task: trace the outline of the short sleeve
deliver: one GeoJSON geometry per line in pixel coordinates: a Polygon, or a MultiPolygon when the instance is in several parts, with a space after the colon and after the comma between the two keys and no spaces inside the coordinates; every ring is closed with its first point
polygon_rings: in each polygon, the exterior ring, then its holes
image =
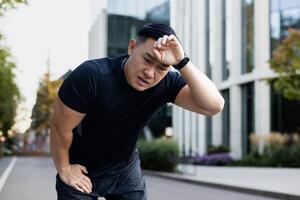
{"type": "Polygon", "coordinates": [[[186,85],[186,81],[184,79],[181,75],[181,74],[176,71],[169,71],[169,73],[167,75],[167,79],[168,79],[167,83],[168,91],[168,99],[167,97],[168,102],[174,103],[177,96],[180,90],[186,85]]]}
{"type": "Polygon", "coordinates": [[[90,61],[86,61],[76,68],[64,81],[58,92],[58,95],[60,99],[65,105],[74,110],[81,113],[87,113],[90,106],[97,97],[98,95],[97,87],[98,87],[100,77],[100,73],[97,67],[99,67],[90,61]]]}

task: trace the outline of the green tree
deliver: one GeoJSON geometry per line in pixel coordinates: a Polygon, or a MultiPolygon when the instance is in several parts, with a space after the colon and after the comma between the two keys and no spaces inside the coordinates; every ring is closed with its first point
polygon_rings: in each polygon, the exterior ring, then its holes
{"type": "Polygon", "coordinates": [[[292,100],[300,100],[300,31],[293,29],[289,29],[289,34],[272,53],[272,57],[270,60],[270,64],[271,68],[280,76],[275,78],[270,81],[274,83],[274,89],[278,92],[282,94],[286,98],[292,100]]]}
{"type": "Polygon", "coordinates": [[[8,10],[9,9],[15,8],[16,5],[22,3],[27,3],[27,0],[0,0],[0,16],[3,16],[4,12],[8,10]]]}
{"type": "Polygon", "coordinates": [[[37,134],[41,134],[42,133],[49,128],[49,123],[50,117],[53,112],[54,106],[55,101],[57,97],[57,93],[58,89],[62,83],[62,80],[58,80],[52,81],[51,82],[49,73],[46,73],[43,78],[40,82],[39,87],[37,93],[36,103],[35,104],[32,111],[32,117],[31,129],[35,130],[37,134]]]}
{"type": "Polygon", "coordinates": [[[20,93],[16,83],[15,82],[15,75],[13,71],[14,70],[16,66],[8,49],[4,47],[0,48],[0,129],[4,134],[5,137],[7,135],[7,131],[11,128],[14,123],[14,119],[16,112],[17,106],[19,102],[20,98],[20,93]]]}
{"type": "Polygon", "coordinates": [[[39,87],[37,91],[37,95],[36,102],[33,108],[32,113],[31,119],[32,119],[31,125],[28,131],[27,137],[34,132],[35,136],[35,140],[34,143],[37,151],[43,151],[48,149],[46,141],[49,136],[49,129],[50,125],[49,124],[50,118],[54,110],[54,104],[57,97],[57,93],[59,88],[62,83],[62,79],[51,81],[49,73],[45,73],[41,81],[40,82],[39,87]]]}
{"type": "MultiPolygon", "coordinates": [[[[2,131],[5,137],[7,135],[7,131],[11,128],[14,123],[14,119],[16,112],[17,106],[19,102],[20,98],[20,93],[16,83],[15,82],[15,78],[14,69],[16,68],[16,64],[14,62],[11,54],[8,48],[2,45],[4,37],[0,32],[0,131],[2,131]]],[[[0,0],[0,18],[5,14],[3,13],[9,9],[15,8],[16,5],[20,3],[27,3],[27,0],[0,0]]]]}

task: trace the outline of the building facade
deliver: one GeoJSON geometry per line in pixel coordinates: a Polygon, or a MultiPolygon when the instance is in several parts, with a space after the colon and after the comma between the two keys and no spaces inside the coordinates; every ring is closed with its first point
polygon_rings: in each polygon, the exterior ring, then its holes
{"type": "Polygon", "coordinates": [[[251,133],[259,135],[269,134],[273,131],[288,132],[299,132],[300,122],[296,114],[300,109],[299,102],[287,100],[273,90],[267,79],[276,77],[275,73],[270,69],[269,61],[272,52],[282,39],[286,38],[288,27],[300,28],[299,0],[192,0],[184,1],[175,0],[171,2],[171,24],[179,35],[186,51],[196,66],[211,78],[221,92],[226,102],[223,112],[211,117],[200,116],[174,106],[173,111],[173,126],[175,135],[179,142],[180,151],[183,156],[191,156],[206,153],[208,146],[213,145],[224,145],[230,147],[233,158],[239,158],[250,152],[250,142],[249,137],[251,133]]]}
{"type": "Polygon", "coordinates": [[[169,0],[155,0],[153,1],[143,0],[91,0],[91,21],[89,37],[89,57],[93,58],[109,56],[112,57],[127,53],[127,48],[129,40],[134,38],[137,30],[147,23],[153,22],[166,24],[170,24],[170,11],[169,0]]]}
{"type": "Polygon", "coordinates": [[[273,131],[286,132],[300,132],[300,118],[296,116],[300,108],[299,102],[287,100],[273,90],[267,79],[276,77],[275,73],[270,69],[269,62],[272,52],[287,35],[288,28],[300,28],[300,0],[168,0],[155,0],[151,1],[143,0],[109,0],[105,1],[91,0],[91,21],[89,53],[90,58],[116,55],[126,53],[127,41],[134,36],[137,29],[144,23],[153,22],[169,23],[175,30],[187,54],[198,68],[210,77],[222,94],[226,102],[223,111],[212,117],[207,117],[190,112],[173,105],[172,119],[173,133],[178,143],[181,156],[192,156],[205,154],[210,145],[224,145],[230,147],[233,158],[240,158],[250,152],[250,142],[249,137],[251,133],[259,135],[269,134],[273,131]]]}

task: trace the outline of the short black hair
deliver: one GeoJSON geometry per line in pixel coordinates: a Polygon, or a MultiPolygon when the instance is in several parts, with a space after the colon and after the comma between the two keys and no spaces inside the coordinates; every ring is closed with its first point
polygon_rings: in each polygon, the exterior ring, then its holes
{"type": "Polygon", "coordinates": [[[172,35],[172,34],[176,36],[176,34],[174,30],[169,26],[164,24],[156,23],[147,23],[149,24],[145,24],[137,33],[137,38],[139,42],[143,42],[148,38],[152,38],[156,40],[159,38],[164,36],[165,35],[172,35]]]}

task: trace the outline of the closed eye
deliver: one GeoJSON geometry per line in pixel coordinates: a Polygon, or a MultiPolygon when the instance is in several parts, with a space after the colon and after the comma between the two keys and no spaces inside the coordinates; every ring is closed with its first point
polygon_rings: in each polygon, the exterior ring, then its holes
{"type": "Polygon", "coordinates": [[[144,59],[147,63],[151,63],[152,62],[148,59],[144,57],[144,59]]]}
{"type": "Polygon", "coordinates": [[[160,70],[167,71],[167,68],[163,67],[159,67],[160,70]]]}

